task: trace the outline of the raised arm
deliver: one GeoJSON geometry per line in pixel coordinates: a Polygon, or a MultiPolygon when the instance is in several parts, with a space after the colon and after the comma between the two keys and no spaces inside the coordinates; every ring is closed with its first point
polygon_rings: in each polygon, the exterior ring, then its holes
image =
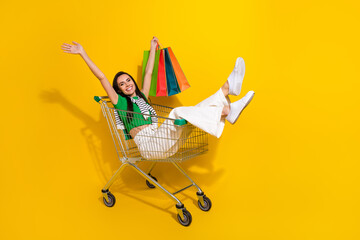
{"type": "Polygon", "coordinates": [[[158,39],[156,37],[152,37],[154,38],[151,41],[151,45],[149,57],[145,71],[145,74],[143,83],[142,94],[143,92],[147,99],[149,94],[151,82],[151,78],[154,66],[155,56],[156,47],[158,43],[158,39]]]}
{"type": "Polygon", "coordinates": [[[106,77],[101,71],[92,61],[87,54],[82,46],[78,43],[73,41],[74,45],[69,44],[65,43],[62,45],[62,49],[63,49],[65,53],[78,54],[82,57],[92,72],[100,81],[102,85],[110,99],[113,104],[117,104],[118,100],[118,96],[117,94],[106,77]]]}

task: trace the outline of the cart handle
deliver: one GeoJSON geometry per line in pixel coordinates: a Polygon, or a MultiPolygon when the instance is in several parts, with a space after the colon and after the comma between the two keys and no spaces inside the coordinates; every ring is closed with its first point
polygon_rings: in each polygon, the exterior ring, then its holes
{"type": "Polygon", "coordinates": [[[94,95],[94,100],[97,102],[99,102],[102,98],[103,97],[95,96],[94,95]]]}
{"type": "Polygon", "coordinates": [[[174,124],[180,126],[188,124],[186,123],[188,122],[184,119],[176,119],[174,122],[174,124]]]}

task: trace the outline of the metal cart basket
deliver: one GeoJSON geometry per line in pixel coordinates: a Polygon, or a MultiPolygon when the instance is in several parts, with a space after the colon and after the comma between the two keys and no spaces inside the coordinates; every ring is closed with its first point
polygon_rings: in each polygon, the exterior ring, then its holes
{"type": "Polygon", "coordinates": [[[95,96],[94,99],[99,103],[110,130],[118,157],[122,164],[102,190],[104,204],[109,207],[115,206],[115,197],[109,190],[110,187],[121,173],[125,166],[130,166],[146,179],[146,183],[149,188],[158,188],[176,202],[177,216],[179,223],[184,226],[190,226],[192,219],[191,213],[184,207],[184,205],[175,195],[180,192],[193,186],[197,188],[198,205],[201,210],[205,211],[209,211],[212,205],[210,200],[199,187],[185,172],[178,163],[205,153],[208,149],[208,134],[202,130],[196,127],[182,119],[172,119],[167,116],[173,108],[154,104],[150,105],[156,110],[156,115],[145,114],[115,109],[108,97],[101,97],[95,96]],[[171,193],[158,183],[157,180],[151,173],[157,162],[171,162],[183,175],[187,177],[191,184],[173,193],[171,193]],[[130,123],[147,124],[151,124],[145,129],[153,129],[156,135],[149,135],[145,133],[148,130],[142,130],[137,133],[135,138],[141,137],[147,141],[138,148],[125,126],[130,123]],[[136,164],[141,161],[151,161],[150,169],[146,172],[139,168],[136,164]]]}

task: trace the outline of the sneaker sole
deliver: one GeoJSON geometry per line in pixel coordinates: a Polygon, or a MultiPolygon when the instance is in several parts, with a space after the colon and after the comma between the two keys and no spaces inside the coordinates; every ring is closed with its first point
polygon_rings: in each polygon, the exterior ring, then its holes
{"type": "Polygon", "coordinates": [[[240,67],[240,72],[244,74],[241,74],[244,79],[245,73],[245,62],[243,58],[239,57],[236,63],[236,65],[239,69],[240,67]]]}
{"type": "Polygon", "coordinates": [[[239,114],[235,120],[232,124],[235,124],[241,114],[248,105],[252,100],[255,94],[254,92],[252,95],[246,103],[244,107],[240,112],[239,114]]]}
{"type": "MultiPolygon", "coordinates": [[[[235,68],[239,68],[241,73],[242,72],[243,72],[242,77],[241,83],[243,81],[245,74],[245,62],[242,57],[238,57],[236,61],[235,68]]],[[[229,93],[230,95],[237,96],[240,94],[240,90],[239,92],[231,93],[229,93]]],[[[242,86],[242,83],[241,84],[242,86]]]]}

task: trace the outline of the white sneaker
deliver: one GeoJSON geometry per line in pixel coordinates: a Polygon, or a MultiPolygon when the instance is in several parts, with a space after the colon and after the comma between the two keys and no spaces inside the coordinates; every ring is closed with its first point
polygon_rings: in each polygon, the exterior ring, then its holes
{"type": "Polygon", "coordinates": [[[236,61],[235,67],[227,79],[229,84],[229,93],[230,95],[234,95],[236,96],[240,94],[242,83],[245,73],[245,63],[243,59],[244,58],[238,57],[236,61]]]}
{"type": "Polygon", "coordinates": [[[249,91],[244,97],[239,100],[235,102],[230,104],[230,111],[226,118],[226,120],[233,124],[236,122],[242,112],[251,101],[252,100],[255,93],[253,92],[255,91],[249,91]]]}

